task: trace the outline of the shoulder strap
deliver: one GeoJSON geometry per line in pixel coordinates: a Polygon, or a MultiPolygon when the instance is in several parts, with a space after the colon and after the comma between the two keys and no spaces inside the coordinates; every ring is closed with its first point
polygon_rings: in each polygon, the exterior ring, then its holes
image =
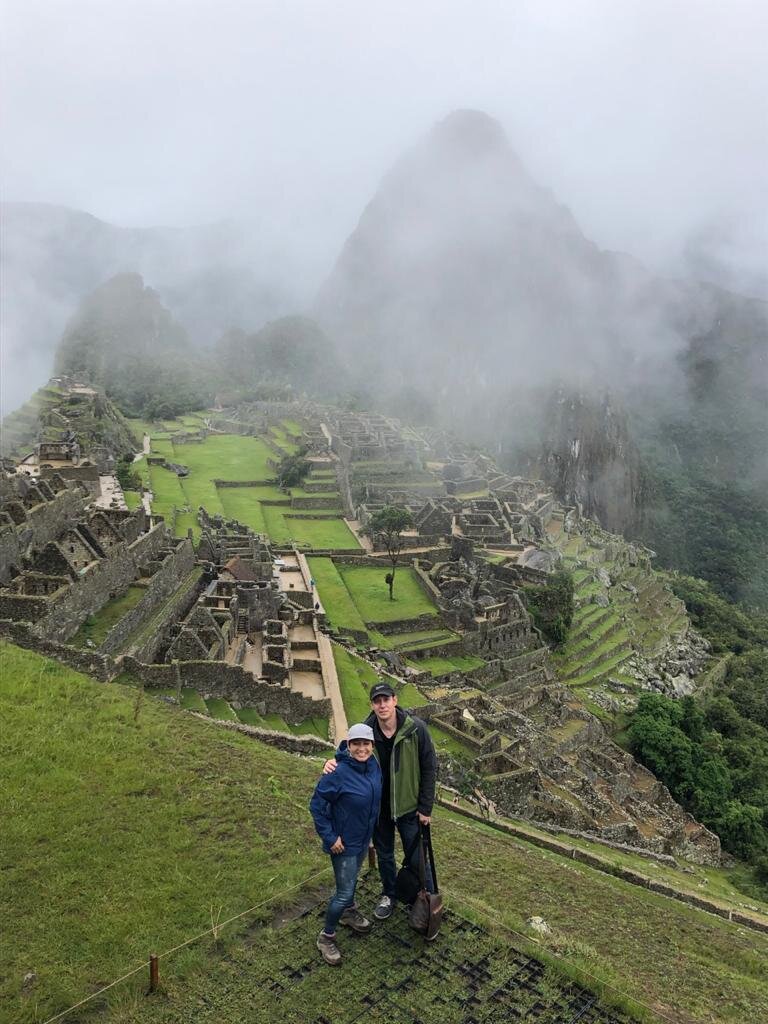
{"type": "Polygon", "coordinates": [[[428,857],[431,870],[435,893],[439,893],[434,856],[431,839],[431,830],[429,825],[422,825],[420,831],[420,838],[422,838],[421,849],[421,855],[422,885],[424,885],[425,879],[424,854],[424,848],[426,847],[428,857]]]}

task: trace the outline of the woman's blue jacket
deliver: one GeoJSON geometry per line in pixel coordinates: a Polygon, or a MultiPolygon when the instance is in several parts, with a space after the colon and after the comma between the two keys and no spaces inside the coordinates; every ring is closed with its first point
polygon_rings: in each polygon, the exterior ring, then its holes
{"type": "Polygon", "coordinates": [[[344,843],[344,855],[361,854],[368,848],[378,816],[382,789],[381,768],[373,755],[365,763],[352,760],[344,740],[336,754],[337,766],[335,771],[321,777],[315,789],[309,805],[316,829],[322,840],[325,852],[330,854],[330,848],[340,835],[344,843]]]}

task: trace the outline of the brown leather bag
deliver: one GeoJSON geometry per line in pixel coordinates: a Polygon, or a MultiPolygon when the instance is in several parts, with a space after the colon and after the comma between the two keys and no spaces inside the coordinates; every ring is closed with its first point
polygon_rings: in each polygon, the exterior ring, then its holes
{"type": "Polygon", "coordinates": [[[419,871],[420,889],[411,907],[409,914],[409,924],[417,931],[425,935],[428,942],[437,938],[442,923],[443,907],[442,897],[439,892],[429,826],[421,825],[419,836],[419,871]],[[426,886],[426,865],[425,856],[428,856],[435,890],[434,894],[428,892],[426,886]]]}

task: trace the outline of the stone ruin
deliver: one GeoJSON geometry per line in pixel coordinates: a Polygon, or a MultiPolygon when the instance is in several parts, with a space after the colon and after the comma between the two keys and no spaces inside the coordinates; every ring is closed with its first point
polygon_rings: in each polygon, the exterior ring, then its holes
{"type": "Polygon", "coordinates": [[[586,836],[684,858],[707,866],[720,864],[720,840],[685,812],[656,778],[610,740],[601,723],[581,707],[571,693],[553,682],[510,693],[492,692],[456,701],[447,707],[433,705],[424,711],[424,716],[471,748],[475,754],[473,766],[481,776],[482,791],[500,812],[546,826],[579,832],[586,836]]]}

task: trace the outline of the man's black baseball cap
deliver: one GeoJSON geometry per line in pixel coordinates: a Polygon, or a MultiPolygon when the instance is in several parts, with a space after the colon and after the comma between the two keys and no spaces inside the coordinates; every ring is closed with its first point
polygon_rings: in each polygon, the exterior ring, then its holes
{"type": "Polygon", "coordinates": [[[379,696],[396,696],[396,692],[390,684],[386,683],[377,683],[370,689],[370,700],[372,701],[379,696]]]}

